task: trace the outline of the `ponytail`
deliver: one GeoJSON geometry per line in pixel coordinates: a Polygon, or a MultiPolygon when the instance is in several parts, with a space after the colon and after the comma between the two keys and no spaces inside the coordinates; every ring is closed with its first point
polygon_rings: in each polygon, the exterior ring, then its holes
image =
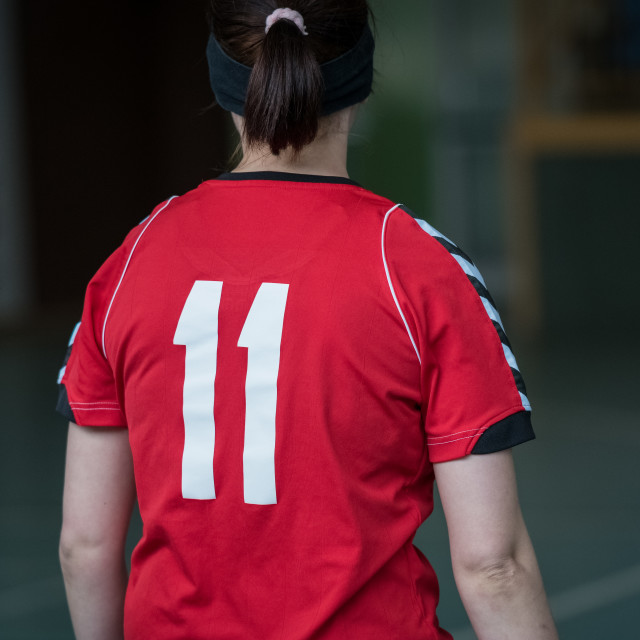
{"type": "Polygon", "coordinates": [[[373,75],[374,39],[368,26],[369,10],[367,0],[285,0],[290,8],[282,8],[283,0],[209,0],[210,37],[207,48],[211,85],[218,102],[223,108],[244,117],[244,142],[250,147],[266,146],[274,156],[289,147],[296,155],[317,136],[320,118],[362,101],[370,94],[373,75]]]}
{"type": "Polygon", "coordinates": [[[245,121],[244,134],[248,146],[267,144],[274,155],[290,146],[296,154],[315,139],[323,100],[324,84],[321,68],[303,33],[294,23],[288,20],[280,20],[272,26],[264,37],[261,49],[257,56],[249,81],[244,112],[245,121]]]}

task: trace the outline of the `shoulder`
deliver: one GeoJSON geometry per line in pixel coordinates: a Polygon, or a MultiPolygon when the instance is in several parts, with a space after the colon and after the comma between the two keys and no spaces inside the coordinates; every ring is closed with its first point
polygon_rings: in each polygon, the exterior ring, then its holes
{"type": "Polygon", "coordinates": [[[400,205],[388,214],[382,241],[383,260],[390,289],[407,320],[411,334],[414,328],[418,336],[437,335],[440,329],[445,329],[451,333],[451,327],[459,325],[466,333],[485,334],[486,341],[493,342],[504,335],[501,318],[483,277],[471,258],[451,240],[427,222],[414,217],[411,211],[400,205]]]}
{"type": "Polygon", "coordinates": [[[393,268],[396,275],[422,282],[426,287],[430,284],[441,290],[444,280],[449,285],[457,284],[465,287],[470,283],[477,289],[476,282],[484,286],[484,280],[470,257],[454,242],[426,221],[416,217],[410,209],[401,204],[387,212],[384,223],[382,243],[383,257],[389,268],[393,268]]]}

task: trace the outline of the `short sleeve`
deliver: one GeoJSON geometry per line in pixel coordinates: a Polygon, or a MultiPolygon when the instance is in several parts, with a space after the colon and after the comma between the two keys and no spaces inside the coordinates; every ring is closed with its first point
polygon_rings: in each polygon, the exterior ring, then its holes
{"type": "Polygon", "coordinates": [[[64,364],[58,377],[59,393],[57,409],[63,416],[81,426],[110,427],[126,427],[127,423],[118,393],[112,369],[104,352],[103,337],[103,328],[111,297],[117,284],[117,278],[122,267],[123,253],[122,247],[108,259],[88,285],[81,322],[75,328],[70,339],[64,364]]]}
{"type": "Polygon", "coordinates": [[[110,427],[127,427],[122,386],[117,384],[113,369],[107,357],[107,349],[105,343],[105,331],[110,309],[134,251],[146,229],[154,218],[163,211],[174,198],[173,197],[156,206],[150,214],[129,232],[123,243],[105,262],[88,285],[85,297],[82,319],[74,330],[70,339],[64,364],[58,376],[59,392],[57,411],[70,420],[81,426],[110,427]]]}
{"type": "Polygon", "coordinates": [[[530,419],[531,409],[523,379],[503,327],[502,321],[480,273],[471,260],[453,243],[424,221],[414,219],[406,209],[398,208],[390,217],[384,241],[390,284],[394,291],[397,305],[420,363],[423,422],[430,462],[443,462],[475,453],[487,453],[511,447],[534,437],[530,419]]]}

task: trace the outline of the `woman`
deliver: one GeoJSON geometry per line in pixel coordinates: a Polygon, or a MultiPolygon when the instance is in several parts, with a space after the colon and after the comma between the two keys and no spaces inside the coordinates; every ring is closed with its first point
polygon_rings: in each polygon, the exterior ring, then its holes
{"type": "Polygon", "coordinates": [[[352,183],[346,169],[347,137],[358,107],[371,91],[373,46],[366,0],[292,0],[286,9],[273,0],[212,0],[208,53],[212,87],[220,105],[231,112],[242,139],[243,159],[234,171],[162,204],[131,233],[89,284],[82,319],[61,378],[60,409],[70,420],[60,557],[77,638],[179,639],[450,638],[436,620],[437,580],[428,562],[412,545],[413,534],[432,510],[433,481],[437,478],[450,532],[453,565],[460,593],[479,638],[547,639],[556,637],[534,555],[518,506],[510,447],[532,438],[526,391],[494,305],[475,266],[452,242],[399,206],[352,183]],[[135,496],[145,527],[127,578],[122,549],[135,496]]]}

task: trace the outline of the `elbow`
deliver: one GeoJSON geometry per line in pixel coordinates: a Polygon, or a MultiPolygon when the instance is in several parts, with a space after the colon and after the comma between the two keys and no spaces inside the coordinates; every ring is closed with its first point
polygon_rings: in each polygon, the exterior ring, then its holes
{"type": "Polygon", "coordinates": [[[504,556],[506,557],[497,558],[478,567],[475,572],[475,579],[476,583],[483,586],[484,590],[487,590],[494,594],[507,593],[516,589],[524,573],[524,569],[513,556],[504,556]]]}
{"type": "Polygon", "coordinates": [[[91,554],[91,545],[70,531],[63,529],[60,537],[59,546],[59,560],[63,575],[68,578],[76,574],[82,570],[83,565],[87,565],[86,556],[91,554]]]}
{"type": "Polygon", "coordinates": [[[452,561],[456,582],[462,582],[474,589],[494,595],[506,595],[517,591],[537,573],[537,563],[532,545],[523,522],[513,535],[496,536],[487,538],[482,541],[476,539],[470,544],[458,545],[455,552],[452,548],[452,561]]]}
{"type": "Polygon", "coordinates": [[[60,538],[58,551],[60,564],[63,574],[66,576],[73,574],[87,548],[78,537],[63,529],[60,538]]]}
{"type": "Polygon", "coordinates": [[[82,575],[86,575],[94,573],[98,574],[113,563],[116,559],[123,556],[123,549],[118,545],[111,544],[106,540],[99,538],[94,539],[86,536],[82,533],[63,527],[59,543],[59,560],[63,575],[68,579],[82,575]]]}
{"type": "Polygon", "coordinates": [[[490,598],[508,598],[510,594],[517,593],[528,580],[529,574],[526,564],[521,563],[521,559],[511,554],[507,554],[488,558],[476,562],[454,566],[455,577],[459,587],[463,591],[471,591],[490,598]]]}

